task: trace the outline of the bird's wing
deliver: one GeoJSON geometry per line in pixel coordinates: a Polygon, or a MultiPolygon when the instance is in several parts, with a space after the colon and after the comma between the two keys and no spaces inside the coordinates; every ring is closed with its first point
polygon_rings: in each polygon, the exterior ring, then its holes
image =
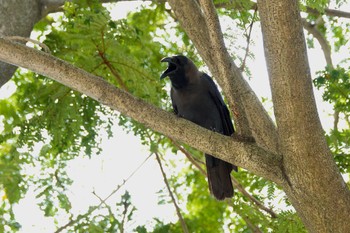
{"type": "Polygon", "coordinates": [[[174,113],[177,115],[178,115],[178,111],[176,103],[174,101],[173,94],[173,90],[172,88],[170,92],[172,104],[174,113]]]}
{"type": "Polygon", "coordinates": [[[224,130],[223,134],[229,136],[233,134],[234,130],[229,111],[225,103],[224,102],[222,97],[216,85],[212,79],[211,77],[204,73],[203,73],[202,77],[204,80],[208,88],[210,95],[214,102],[220,114],[220,116],[223,126],[223,130],[224,130]]]}
{"type": "MultiPolygon", "coordinates": [[[[210,95],[214,102],[219,112],[223,127],[223,134],[230,136],[234,133],[234,130],[229,111],[216,85],[210,76],[204,73],[203,73],[202,77],[206,84],[208,88],[210,95]]],[[[239,171],[238,170],[237,166],[231,164],[207,155],[206,158],[207,167],[208,175],[208,180],[210,176],[215,176],[208,173],[215,172],[215,164],[219,162],[218,168],[219,171],[230,174],[231,170],[239,171]],[[211,166],[210,161],[212,164],[211,166]]],[[[230,185],[231,182],[226,181],[224,186],[230,185]]],[[[222,175],[220,180],[224,180],[226,176],[222,175]]],[[[214,188],[215,187],[211,187],[213,193],[215,193],[214,188]]],[[[232,196],[233,194],[228,194],[228,196],[232,196]]],[[[232,188],[232,183],[231,186],[232,188]]]]}

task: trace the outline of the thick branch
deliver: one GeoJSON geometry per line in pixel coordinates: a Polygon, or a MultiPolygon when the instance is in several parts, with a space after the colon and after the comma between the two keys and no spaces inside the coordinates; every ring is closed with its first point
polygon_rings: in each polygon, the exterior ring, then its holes
{"type": "MultiPolygon", "coordinates": [[[[335,17],[348,18],[350,19],[350,12],[343,11],[332,9],[328,9],[329,8],[325,9],[325,10],[324,14],[331,17],[335,17]]],[[[318,14],[316,15],[321,14],[320,12],[315,9],[308,7],[307,8],[307,12],[309,13],[316,14],[318,14]]]]}
{"type": "Polygon", "coordinates": [[[308,61],[305,41],[299,9],[298,1],[282,0],[258,0],[258,4],[265,49],[265,54],[267,62],[275,114],[283,159],[283,170],[288,183],[284,188],[293,205],[297,210],[307,229],[311,232],[350,232],[350,226],[347,221],[350,210],[350,193],[345,184],[334,161],[327,145],[319,118],[313,93],[311,76],[308,61]]]}
{"type": "Polygon", "coordinates": [[[227,50],[224,43],[217,15],[211,1],[200,1],[205,14],[195,0],[168,0],[177,18],[196,47],[199,53],[206,63],[222,89],[224,93],[234,117],[236,127],[238,132],[246,136],[253,136],[259,145],[273,152],[278,150],[276,129],[274,124],[268,115],[253,91],[243,77],[239,69],[234,63],[227,50]]]}
{"type": "MultiPolygon", "coordinates": [[[[36,0],[10,0],[12,1],[4,0],[0,0],[0,36],[14,36],[29,37],[35,23],[41,18],[40,11],[40,2],[36,0]]],[[[0,62],[0,87],[10,80],[15,71],[17,67],[0,62]]]]}
{"type": "Polygon", "coordinates": [[[227,136],[222,135],[203,128],[188,121],[147,103],[140,99],[136,98],[130,94],[111,85],[101,78],[90,74],[48,54],[0,38],[0,60],[12,64],[23,67],[53,79],[94,99],[114,109],[119,111],[152,129],[171,137],[176,140],[186,143],[206,153],[214,155],[221,159],[241,167],[245,168],[258,175],[279,183],[283,180],[281,174],[279,157],[259,147],[252,143],[244,143],[227,136]]]}
{"type": "MultiPolygon", "coordinates": [[[[219,2],[215,4],[215,7],[220,8],[230,9],[234,9],[238,10],[242,9],[242,6],[240,1],[230,1],[228,2],[219,2]]],[[[350,12],[326,8],[325,10],[324,8],[324,14],[331,17],[350,18],[350,12]]],[[[306,7],[306,12],[309,13],[317,15],[318,15],[322,14],[316,9],[310,7],[306,7]]],[[[251,1],[249,3],[251,7],[250,9],[253,10],[257,8],[257,4],[255,2],[251,1]]]]}
{"type": "Polygon", "coordinates": [[[334,67],[333,66],[331,55],[331,49],[329,44],[325,38],[321,33],[316,27],[316,25],[314,25],[306,21],[306,19],[302,19],[303,27],[312,35],[317,39],[323,51],[327,65],[330,67],[334,67]]]}

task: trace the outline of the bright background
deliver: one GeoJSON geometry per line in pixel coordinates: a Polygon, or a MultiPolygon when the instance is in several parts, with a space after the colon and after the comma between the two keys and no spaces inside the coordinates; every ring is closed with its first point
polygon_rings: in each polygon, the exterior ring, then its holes
{"type": "MultiPolygon", "coordinates": [[[[114,126],[114,138],[108,139],[106,135],[102,135],[103,139],[102,144],[103,151],[101,155],[94,156],[90,159],[86,158],[78,158],[70,162],[68,168],[68,175],[74,182],[69,191],[69,197],[72,203],[73,213],[84,214],[90,205],[96,205],[101,202],[91,193],[95,191],[102,199],[107,196],[144,162],[149,155],[148,148],[143,146],[138,138],[123,131],[119,126],[114,126]]],[[[130,192],[132,204],[137,208],[134,217],[135,221],[128,226],[125,232],[130,232],[138,225],[151,224],[154,217],[167,221],[178,221],[172,204],[158,204],[158,190],[166,190],[157,162],[154,157],[150,157],[126,183],[121,189],[109,199],[107,203],[114,203],[120,200],[120,196],[127,190],[130,192]]],[[[14,209],[18,220],[22,224],[21,232],[30,233],[55,232],[54,220],[43,216],[43,212],[37,207],[34,191],[30,188],[27,195],[14,209]]],[[[255,60],[247,60],[247,65],[251,70],[252,76],[248,81],[259,97],[271,98],[262,43],[260,27],[256,23],[253,29],[252,38],[254,42],[251,46],[251,51],[255,56],[255,60]]],[[[325,130],[331,129],[333,123],[331,106],[322,102],[321,91],[314,90],[322,123],[325,130]]],[[[316,71],[323,69],[326,65],[322,51],[316,41],[314,49],[308,49],[311,72],[314,77],[316,71]]],[[[135,2],[121,2],[110,6],[112,18],[117,19],[125,17],[129,11],[133,11],[143,3],[135,2]]],[[[6,98],[16,90],[14,85],[11,81],[0,89],[0,98],[6,98]]],[[[167,152],[166,159],[178,160],[178,169],[181,169],[184,156],[180,154],[176,155],[167,152]]],[[[334,65],[349,55],[348,51],[341,51],[337,54],[333,54],[334,65]]],[[[69,220],[65,213],[61,212],[58,219],[58,226],[66,224],[69,220]]],[[[33,168],[28,168],[28,174],[39,173],[33,168]]],[[[222,26],[224,30],[229,27],[224,20],[222,26]]],[[[350,11],[350,7],[348,6],[342,10],[350,11]]],[[[246,43],[242,36],[242,44],[246,43]]],[[[268,111],[272,112],[271,106],[268,111]]]]}

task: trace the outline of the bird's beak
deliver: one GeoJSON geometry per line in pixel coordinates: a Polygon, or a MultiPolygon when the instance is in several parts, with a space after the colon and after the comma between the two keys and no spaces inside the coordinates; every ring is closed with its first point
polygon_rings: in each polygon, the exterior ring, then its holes
{"type": "Polygon", "coordinates": [[[171,57],[166,57],[162,59],[161,62],[168,62],[169,64],[168,68],[164,71],[160,77],[161,80],[168,76],[169,75],[169,71],[170,72],[174,69],[170,67],[176,65],[175,62],[174,64],[171,57]]]}
{"type": "Polygon", "coordinates": [[[166,57],[162,59],[161,62],[172,62],[172,58],[170,57],[166,57]]]}

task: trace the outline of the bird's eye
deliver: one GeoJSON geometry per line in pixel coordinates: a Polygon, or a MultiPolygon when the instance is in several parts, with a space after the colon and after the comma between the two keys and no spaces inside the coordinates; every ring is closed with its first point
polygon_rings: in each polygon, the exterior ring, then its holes
{"type": "Polygon", "coordinates": [[[180,58],[176,57],[175,59],[177,64],[179,65],[183,64],[182,60],[180,58]]]}

